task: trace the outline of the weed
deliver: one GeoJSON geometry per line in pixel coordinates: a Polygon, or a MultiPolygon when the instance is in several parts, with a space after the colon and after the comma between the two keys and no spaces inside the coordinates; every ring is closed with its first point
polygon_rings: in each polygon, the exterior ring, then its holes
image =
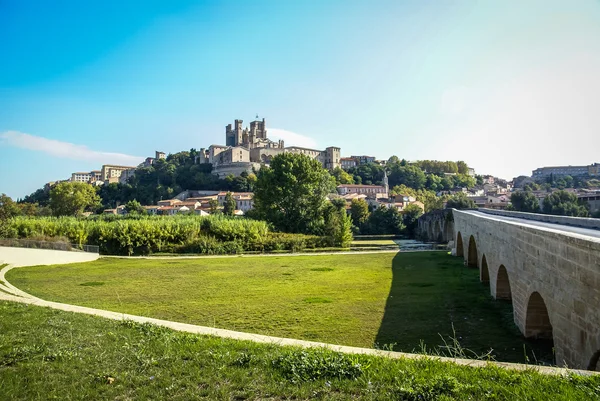
{"type": "Polygon", "coordinates": [[[317,348],[310,348],[312,349],[292,350],[284,353],[272,361],[274,368],[280,372],[284,377],[294,382],[313,381],[323,379],[358,379],[370,365],[362,365],[358,356],[352,356],[317,348]]]}

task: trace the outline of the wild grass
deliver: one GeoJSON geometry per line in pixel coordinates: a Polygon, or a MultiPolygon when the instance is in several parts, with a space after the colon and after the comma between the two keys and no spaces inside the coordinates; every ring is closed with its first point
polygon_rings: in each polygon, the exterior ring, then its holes
{"type": "Polygon", "coordinates": [[[543,375],[530,370],[518,372],[491,366],[475,368],[424,359],[406,359],[392,360],[380,357],[342,354],[322,349],[302,349],[244,342],[178,332],[152,325],[113,321],[86,315],[80,315],[28,305],[0,301],[0,400],[145,400],[149,399],[180,400],[391,400],[522,400],[541,401],[592,400],[600,398],[600,376],[587,377],[571,374],[564,377],[543,375]]]}
{"type": "Polygon", "coordinates": [[[354,346],[383,348],[393,343],[392,349],[405,352],[420,351],[422,342],[432,351],[449,354],[448,338],[456,338],[462,347],[483,356],[489,352],[500,361],[553,363],[552,344],[524,340],[513,322],[511,304],[491,299],[488,288],[479,282],[477,270],[464,268],[461,259],[438,252],[356,254],[340,255],[208,258],[171,260],[139,260],[108,258],[88,263],[60,266],[45,266],[14,269],[8,273],[7,279],[19,288],[43,299],[193,324],[275,336],[354,346]]]}

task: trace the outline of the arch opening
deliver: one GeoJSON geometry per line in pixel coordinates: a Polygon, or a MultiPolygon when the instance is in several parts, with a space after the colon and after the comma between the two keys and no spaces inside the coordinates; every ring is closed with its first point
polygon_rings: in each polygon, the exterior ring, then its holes
{"type": "Polygon", "coordinates": [[[464,250],[461,233],[459,232],[457,233],[456,246],[456,256],[463,257],[464,255],[464,250]]]}
{"type": "Polygon", "coordinates": [[[449,221],[447,221],[446,220],[444,229],[445,231],[445,236],[444,240],[448,242],[451,241],[453,241],[453,223],[449,221]]]}
{"type": "Polygon", "coordinates": [[[433,234],[432,239],[435,241],[440,241],[441,234],[441,230],[440,225],[438,220],[436,220],[433,227],[433,234]]]}
{"type": "Polygon", "coordinates": [[[489,273],[487,261],[485,255],[483,255],[481,265],[480,276],[480,280],[481,282],[489,285],[489,273]]]}
{"type": "Polygon", "coordinates": [[[552,331],[552,327],[546,305],[542,297],[538,292],[533,292],[529,298],[527,306],[525,330],[525,338],[546,339],[553,340],[552,331]]]}
{"type": "Polygon", "coordinates": [[[504,265],[501,265],[497,272],[496,287],[496,299],[512,300],[512,297],[510,283],[507,271],[504,265]]]}
{"type": "Polygon", "coordinates": [[[598,370],[598,363],[600,359],[600,350],[597,350],[592,356],[588,365],[587,370],[595,371],[598,370]]]}
{"type": "Polygon", "coordinates": [[[478,266],[477,248],[474,237],[472,234],[469,239],[468,253],[467,258],[467,265],[470,267],[477,268],[478,266]]]}

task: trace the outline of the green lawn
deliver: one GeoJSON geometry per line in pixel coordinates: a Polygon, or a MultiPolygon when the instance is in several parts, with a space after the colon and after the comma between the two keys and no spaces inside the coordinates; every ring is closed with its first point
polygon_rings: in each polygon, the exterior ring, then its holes
{"type": "Polygon", "coordinates": [[[416,252],[412,253],[383,253],[359,255],[336,255],[214,258],[168,260],[137,260],[108,258],[88,263],[60,266],[19,268],[9,272],[7,279],[16,286],[43,299],[207,326],[285,337],[364,347],[393,345],[394,350],[408,351],[419,350],[422,340],[429,349],[444,345],[440,335],[447,339],[453,335],[453,327],[462,346],[482,355],[491,348],[497,360],[521,362],[525,360],[524,345],[531,360],[552,361],[549,344],[525,342],[513,323],[510,303],[494,301],[489,295],[489,288],[479,283],[477,270],[464,268],[461,258],[452,257],[442,252],[416,252]]]}
{"type": "Polygon", "coordinates": [[[543,401],[594,400],[600,398],[600,376],[546,376],[531,371],[517,372],[492,366],[474,368],[422,359],[416,360],[344,355],[324,350],[304,350],[180,333],[150,325],[121,322],[26,305],[0,301],[0,400],[140,400],[156,399],[175,400],[357,400],[520,400],[543,401]]]}

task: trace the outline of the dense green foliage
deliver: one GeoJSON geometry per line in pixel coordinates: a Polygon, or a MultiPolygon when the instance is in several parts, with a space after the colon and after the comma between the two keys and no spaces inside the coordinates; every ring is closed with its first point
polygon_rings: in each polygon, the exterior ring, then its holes
{"type": "MultiPolygon", "coordinates": [[[[389,174],[389,183],[390,187],[399,186],[405,186],[417,190],[430,190],[436,192],[461,187],[471,188],[477,184],[476,179],[468,175],[468,166],[463,161],[455,162],[447,162],[427,160],[409,163],[405,160],[399,160],[397,156],[392,156],[388,161],[385,167],[389,174]]],[[[353,181],[358,184],[366,184],[381,185],[384,175],[384,167],[373,163],[356,166],[347,171],[353,176],[353,181]]]]}
{"type": "Polygon", "coordinates": [[[324,234],[329,246],[336,247],[348,247],[353,239],[352,232],[352,220],[350,216],[346,211],[346,202],[342,199],[334,199],[325,206],[324,217],[324,234]]]}
{"type": "Polygon", "coordinates": [[[536,196],[532,193],[528,191],[518,191],[511,194],[511,206],[510,210],[513,210],[521,212],[538,213],[540,212],[539,202],[536,196]]]}
{"type": "Polygon", "coordinates": [[[50,205],[53,215],[58,216],[79,216],[85,211],[90,211],[96,208],[100,205],[100,198],[97,194],[95,188],[86,183],[76,182],[61,182],[53,187],[50,191],[50,205]]]}
{"type": "Polygon", "coordinates": [[[422,209],[418,205],[410,204],[403,210],[402,219],[406,234],[411,237],[414,237],[418,226],[418,219],[423,213],[422,209]]]}
{"type": "Polygon", "coordinates": [[[333,205],[327,201],[327,195],[335,190],[335,181],[332,177],[322,166],[320,162],[302,154],[286,153],[275,156],[271,161],[270,168],[264,168],[260,170],[257,181],[254,196],[254,207],[256,216],[269,222],[278,230],[285,232],[325,235],[329,236],[336,246],[346,246],[351,238],[349,219],[344,212],[340,214],[338,205],[333,205]]]}
{"type": "Polygon", "coordinates": [[[95,219],[78,219],[70,217],[52,218],[37,218],[17,217],[10,220],[4,237],[11,238],[29,238],[41,236],[50,237],[65,237],[73,243],[80,244],[99,245],[101,254],[118,255],[141,255],[159,252],[186,252],[210,254],[235,253],[246,251],[297,250],[324,246],[321,237],[297,235],[284,236],[270,232],[266,223],[262,221],[228,218],[222,215],[204,217],[192,216],[155,216],[123,218],[119,217],[102,217],[95,219]]]}
{"type": "Polygon", "coordinates": [[[467,197],[465,193],[457,193],[450,197],[447,201],[446,206],[447,208],[462,209],[471,209],[476,208],[475,202],[467,197]]]}
{"type": "Polygon", "coordinates": [[[359,228],[366,223],[370,215],[368,204],[364,199],[352,199],[350,206],[350,215],[354,226],[359,228]]]}
{"type": "Polygon", "coordinates": [[[580,217],[589,217],[589,212],[587,206],[586,208],[587,203],[583,204],[579,201],[577,195],[564,191],[557,191],[547,196],[543,201],[542,208],[543,213],[547,214],[580,217]]]}
{"type": "Polygon", "coordinates": [[[561,401],[598,399],[600,385],[598,377],[542,375],[533,371],[515,371],[492,366],[474,368],[427,359],[398,359],[360,355],[347,355],[321,349],[299,349],[183,333],[156,326],[125,321],[117,321],[10,302],[0,302],[0,399],[5,400],[212,400],[377,400],[381,401],[396,400],[498,400],[561,401]]]}
{"type": "Polygon", "coordinates": [[[405,230],[402,213],[397,208],[381,206],[371,212],[368,220],[360,227],[360,234],[392,234],[396,235],[403,234],[405,230]]]}
{"type": "Polygon", "coordinates": [[[224,202],[223,207],[223,214],[227,216],[234,216],[234,213],[236,209],[236,202],[233,197],[231,193],[232,192],[227,192],[224,202]]]}
{"type": "Polygon", "coordinates": [[[129,215],[135,214],[142,215],[146,215],[147,213],[145,209],[142,206],[137,200],[132,200],[128,202],[127,202],[125,206],[125,209],[129,215]]]}

